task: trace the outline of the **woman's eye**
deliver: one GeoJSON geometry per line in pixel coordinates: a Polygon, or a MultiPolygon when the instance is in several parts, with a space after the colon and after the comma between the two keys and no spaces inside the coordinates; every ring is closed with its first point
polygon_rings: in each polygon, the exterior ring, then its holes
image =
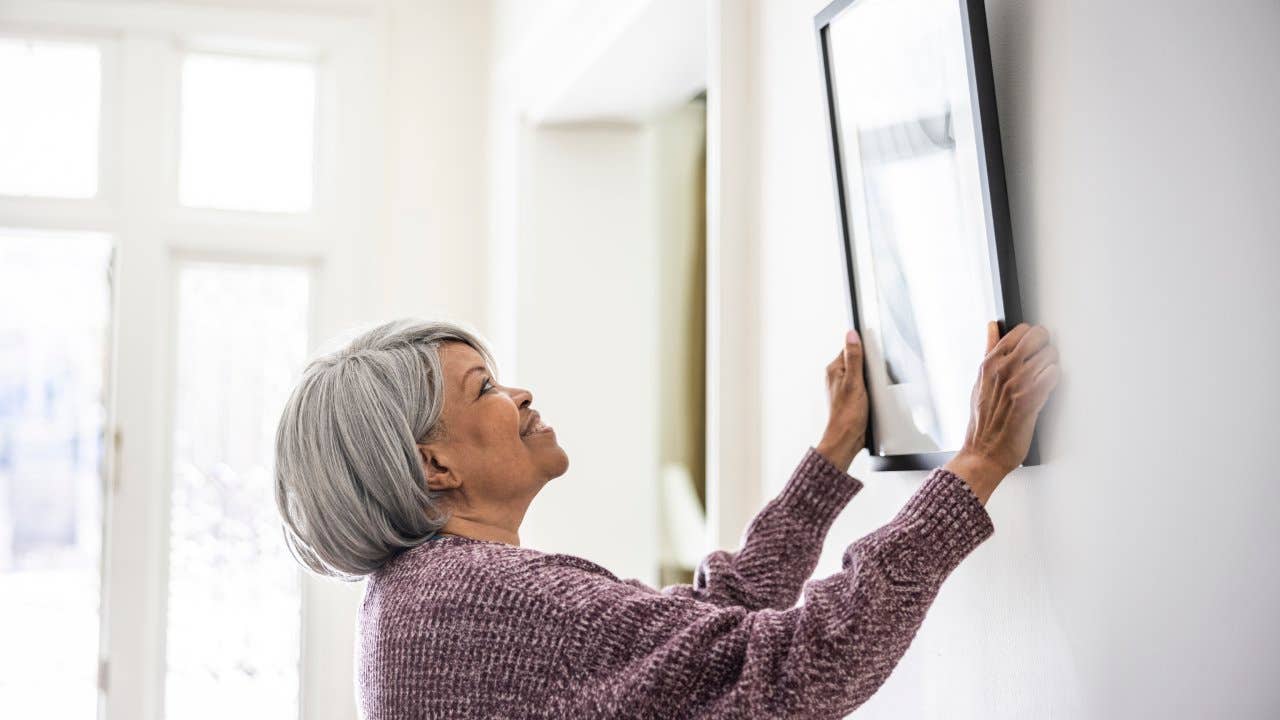
{"type": "Polygon", "coordinates": [[[482,395],[486,393],[490,389],[490,385],[488,379],[486,378],[482,385],[480,394],[482,395]]]}

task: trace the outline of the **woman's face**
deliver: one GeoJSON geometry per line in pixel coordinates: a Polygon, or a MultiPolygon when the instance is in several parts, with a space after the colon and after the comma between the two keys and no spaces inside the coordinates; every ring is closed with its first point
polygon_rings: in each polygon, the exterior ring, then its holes
{"type": "Polygon", "coordinates": [[[552,428],[522,436],[522,429],[536,427],[535,410],[531,409],[532,395],[528,390],[497,384],[476,349],[463,342],[446,342],[439,347],[444,374],[445,396],[443,415],[447,436],[432,443],[420,443],[419,448],[429,488],[449,491],[456,511],[469,508],[483,512],[482,508],[493,505],[528,503],[546,482],[565,473],[568,466],[568,454],[559,446],[552,428]]]}

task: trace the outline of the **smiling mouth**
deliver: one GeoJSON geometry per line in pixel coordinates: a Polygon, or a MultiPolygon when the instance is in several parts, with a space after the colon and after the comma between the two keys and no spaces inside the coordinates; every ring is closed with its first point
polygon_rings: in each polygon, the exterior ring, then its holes
{"type": "Polygon", "coordinates": [[[552,430],[551,426],[544,424],[540,417],[533,423],[533,424],[528,431],[522,434],[522,437],[527,437],[543,433],[552,430]]]}

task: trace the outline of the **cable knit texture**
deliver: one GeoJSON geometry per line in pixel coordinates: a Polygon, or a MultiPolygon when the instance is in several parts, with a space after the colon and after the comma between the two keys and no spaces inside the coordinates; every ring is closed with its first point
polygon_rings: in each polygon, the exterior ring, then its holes
{"type": "Polygon", "coordinates": [[[655,589],[636,579],[620,579],[604,567],[580,557],[443,534],[401,554],[368,578],[358,620],[358,702],[366,720],[451,718],[843,718],[879,689],[910,645],[943,581],[964,557],[995,531],[990,516],[963,480],[943,468],[934,469],[892,521],[845,547],[841,572],[811,580],[828,528],[862,485],[810,446],[786,485],[749,524],[736,551],[715,550],[703,558],[691,583],[655,589]]]}

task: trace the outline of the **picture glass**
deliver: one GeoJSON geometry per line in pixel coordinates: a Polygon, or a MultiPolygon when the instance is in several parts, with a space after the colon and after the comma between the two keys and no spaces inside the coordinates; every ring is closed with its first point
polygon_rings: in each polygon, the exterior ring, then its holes
{"type": "Polygon", "coordinates": [[[827,29],[835,127],[840,148],[839,169],[843,180],[857,303],[872,404],[873,452],[882,456],[959,450],[967,428],[971,393],[985,349],[985,323],[1001,316],[999,285],[993,279],[994,247],[982,154],[975,131],[975,111],[960,0],[858,0],[833,19],[827,29]]]}

